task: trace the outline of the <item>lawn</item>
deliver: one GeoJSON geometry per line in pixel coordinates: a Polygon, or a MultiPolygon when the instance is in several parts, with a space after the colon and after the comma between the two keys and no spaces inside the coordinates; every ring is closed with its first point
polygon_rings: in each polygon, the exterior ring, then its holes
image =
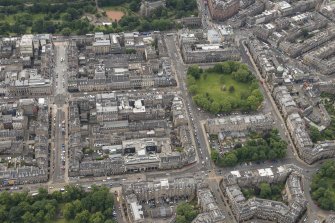
{"type": "Polygon", "coordinates": [[[235,100],[240,100],[241,96],[241,94],[249,94],[249,84],[245,83],[241,83],[234,80],[233,80],[231,75],[224,75],[216,73],[208,73],[206,78],[206,75],[201,75],[201,79],[195,81],[198,88],[197,92],[200,94],[204,94],[208,93],[210,97],[211,98],[216,101],[221,101],[221,98],[229,96],[230,97],[235,100]],[[230,92],[229,89],[230,85],[234,87],[234,92],[230,92]],[[224,91],[222,90],[225,86],[226,90],[224,91]]]}

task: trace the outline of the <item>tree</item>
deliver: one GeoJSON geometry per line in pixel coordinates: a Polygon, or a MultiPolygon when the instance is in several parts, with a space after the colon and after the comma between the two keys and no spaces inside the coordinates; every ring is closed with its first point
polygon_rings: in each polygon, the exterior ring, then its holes
{"type": "Polygon", "coordinates": [[[229,63],[227,62],[223,62],[221,68],[222,68],[222,72],[225,74],[230,74],[231,73],[231,69],[229,63]]]}
{"type": "Polygon", "coordinates": [[[22,216],[22,219],[23,223],[27,223],[36,222],[36,221],[32,213],[28,212],[24,212],[26,213],[22,216]]]}
{"type": "Polygon", "coordinates": [[[313,177],[311,187],[311,191],[312,197],[322,209],[329,210],[335,210],[335,191],[333,183],[334,178],[335,174],[335,162],[334,160],[330,160],[323,163],[323,164],[319,170],[313,177]]]}
{"type": "Polygon", "coordinates": [[[258,108],[259,104],[258,100],[254,95],[250,95],[247,99],[248,106],[253,110],[256,110],[258,108]]]}
{"type": "Polygon", "coordinates": [[[224,166],[232,166],[236,165],[238,160],[237,159],[236,155],[233,153],[227,153],[223,156],[223,160],[222,161],[224,166]]]}
{"type": "Polygon", "coordinates": [[[105,216],[100,212],[95,212],[97,213],[92,214],[90,218],[90,221],[88,222],[93,223],[104,223],[105,216]]]}
{"type": "Polygon", "coordinates": [[[211,158],[214,162],[218,162],[217,161],[219,158],[219,152],[215,149],[211,149],[211,158]]]}
{"type": "Polygon", "coordinates": [[[76,215],[75,208],[73,204],[71,203],[66,203],[63,209],[63,216],[64,216],[66,220],[74,219],[74,218],[76,215]]]}
{"type": "Polygon", "coordinates": [[[315,143],[318,141],[322,140],[322,137],[320,132],[316,127],[312,126],[310,126],[309,131],[312,142],[315,143]]]}
{"type": "Polygon", "coordinates": [[[233,85],[232,84],[229,88],[229,92],[232,93],[236,90],[235,89],[233,85]]]}
{"type": "Polygon", "coordinates": [[[66,27],[67,28],[62,29],[61,34],[65,36],[69,36],[71,34],[72,30],[70,28],[66,27]]]}
{"type": "Polygon", "coordinates": [[[190,75],[188,75],[187,78],[187,82],[188,86],[195,85],[196,85],[196,81],[194,77],[190,75]]]}
{"type": "Polygon", "coordinates": [[[232,108],[232,106],[230,100],[227,98],[223,98],[221,101],[221,111],[224,112],[228,113],[231,112],[232,108]]]}
{"type": "Polygon", "coordinates": [[[197,85],[190,85],[192,86],[188,86],[190,87],[188,88],[190,93],[193,95],[196,95],[198,90],[198,89],[197,85]]]}
{"type": "Polygon", "coordinates": [[[259,188],[260,186],[260,197],[265,199],[271,197],[271,193],[272,193],[271,189],[270,184],[266,182],[261,182],[259,188]]]}
{"type": "Polygon", "coordinates": [[[75,223],[89,223],[90,218],[90,214],[88,210],[85,210],[77,214],[74,220],[75,223]]]}
{"type": "Polygon", "coordinates": [[[177,218],[179,216],[183,216],[178,218],[180,220],[177,222],[190,222],[196,217],[198,213],[193,206],[188,203],[184,202],[177,206],[177,211],[176,209],[177,214],[177,218]]]}
{"type": "Polygon", "coordinates": [[[203,95],[197,94],[199,95],[195,95],[193,98],[193,101],[200,107],[206,110],[209,110],[211,105],[211,104],[207,97],[203,95]]]}
{"type": "Polygon", "coordinates": [[[191,65],[188,69],[187,74],[192,76],[193,77],[197,80],[200,78],[201,74],[201,73],[200,69],[198,65],[191,65]]]}
{"type": "Polygon", "coordinates": [[[263,96],[259,89],[254,89],[251,94],[252,95],[256,97],[256,98],[259,102],[259,104],[262,100],[263,102],[263,96]]]}
{"type": "Polygon", "coordinates": [[[239,68],[236,72],[233,73],[233,77],[236,81],[245,83],[250,81],[254,78],[253,77],[248,69],[239,68]]]}
{"type": "Polygon", "coordinates": [[[188,221],[187,221],[185,216],[181,215],[177,215],[176,218],[176,223],[188,223],[188,221]]]}
{"type": "Polygon", "coordinates": [[[19,222],[21,218],[21,217],[23,214],[22,209],[21,209],[17,206],[13,206],[12,208],[11,206],[8,216],[8,220],[12,222],[19,222]]]}
{"type": "Polygon", "coordinates": [[[210,108],[210,112],[216,114],[220,112],[221,108],[221,105],[217,102],[215,101],[211,103],[210,108]]]}
{"type": "Polygon", "coordinates": [[[130,3],[129,7],[131,11],[132,9],[133,12],[137,12],[140,8],[141,4],[141,1],[139,0],[134,0],[130,3]]]}

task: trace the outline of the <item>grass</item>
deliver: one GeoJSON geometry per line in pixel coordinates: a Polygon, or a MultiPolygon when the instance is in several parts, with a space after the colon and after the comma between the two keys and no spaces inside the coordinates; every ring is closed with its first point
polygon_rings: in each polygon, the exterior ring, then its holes
{"type": "Polygon", "coordinates": [[[200,94],[204,94],[208,93],[210,97],[211,98],[216,101],[220,101],[222,97],[231,97],[235,100],[239,100],[241,98],[241,94],[245,94],[250,93],[248,89],[249,85],[244,83],[240,83],[232,79],[231,75],[224,75],[216,73],[208,73],[206,78],[206,75],[201,75],[200,79],[196,81],[196,84],[198,88],[197,93],[200,94]],[[230,86],[234,86],[234,92],[229,92],[229,88],[230,86]],[[224,85],[226,88],[225,92],[222,89],[224,85]]]}

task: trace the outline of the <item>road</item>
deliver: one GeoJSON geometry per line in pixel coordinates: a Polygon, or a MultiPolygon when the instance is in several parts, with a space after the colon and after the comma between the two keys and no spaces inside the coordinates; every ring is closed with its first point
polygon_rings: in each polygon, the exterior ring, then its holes
{"type": "Polygon", "coordinates": [[[165,40],[170,58],[172,61],[172,65],[174,70],[176,74],[177,81],[179,84],[179,88],[186,107],[187,116],[189,117],[189,122],[192,127],[190,131],[193,134],[200,163],[204,164],[206,170],[210,170],[213,168],[210,159],[210,155],[207,148],[205,141],[206,140],[203,134],[201,134],[202,130],[201,125],[201,121],[203,118],[199,111],[197,107],[193,102],[191,96],[188,94],[186,86],[186,74],[187,66],[184,64],[178,48],[176,45],[177,41],[175,36],[166,36],[165,40]]]}
{"type": "Polygon", "coordinates": [[[67,61],[66,46],[66,42],[56,42],[55,45],[55,65],[53,74],[54,76],[54,92],[54,96],[52,128],[52,146],[51,163],[50,161],[51,171],[50,184],[57,182],[68,182],[67,175],[65,170],[65,166],[67,163],[67,144],[65,140],[64,132],[66,127],[65,122],[67,119],[66,115],[67,109],[66,102],[68,97],[66,87],[66,73],[68,64],[67,61]]]}

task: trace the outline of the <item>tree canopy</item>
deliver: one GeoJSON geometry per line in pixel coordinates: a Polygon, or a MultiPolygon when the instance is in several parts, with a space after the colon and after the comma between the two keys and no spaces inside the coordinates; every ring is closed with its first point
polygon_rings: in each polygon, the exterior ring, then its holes
{"type": "Polygon", "coordinates": [[[312,197],[321,208],[327,210],[335,210],[335,186],[334,188],[335,182],[335,160],[330,160],[332,161],[326,161],[319,170],[313,177],[311,187],[311,193],[312,197]]]}
{"type": "Polygon", "coordinates": [[[198,215],[198,211],[196,210],[194,206],[186,202],[183,202],[177,206],[176,212],[177,214],[176,219],[176,223],[191,223],[194,218],[198,215]]]}
{"type": "Polygon", "coordinates": [[[106,187],[99,187],[93,186],[91,192],[85,192],[83,188],[71,185],[65,187],[65,192],[63,193],[56,191],[50,194],[44,189],[39,189],[36,196],[29,195],[27,192],[17,192],[10,194],[6,191],[0,193],[0,222],[7,223],[40,223],[50,222],[56,219],[56,216],[60,214],[67,220],[73,220],[74,223],[104,223],[106,219],[110,219],[112,217],[114,201],[113,196],[106,187]]]}

